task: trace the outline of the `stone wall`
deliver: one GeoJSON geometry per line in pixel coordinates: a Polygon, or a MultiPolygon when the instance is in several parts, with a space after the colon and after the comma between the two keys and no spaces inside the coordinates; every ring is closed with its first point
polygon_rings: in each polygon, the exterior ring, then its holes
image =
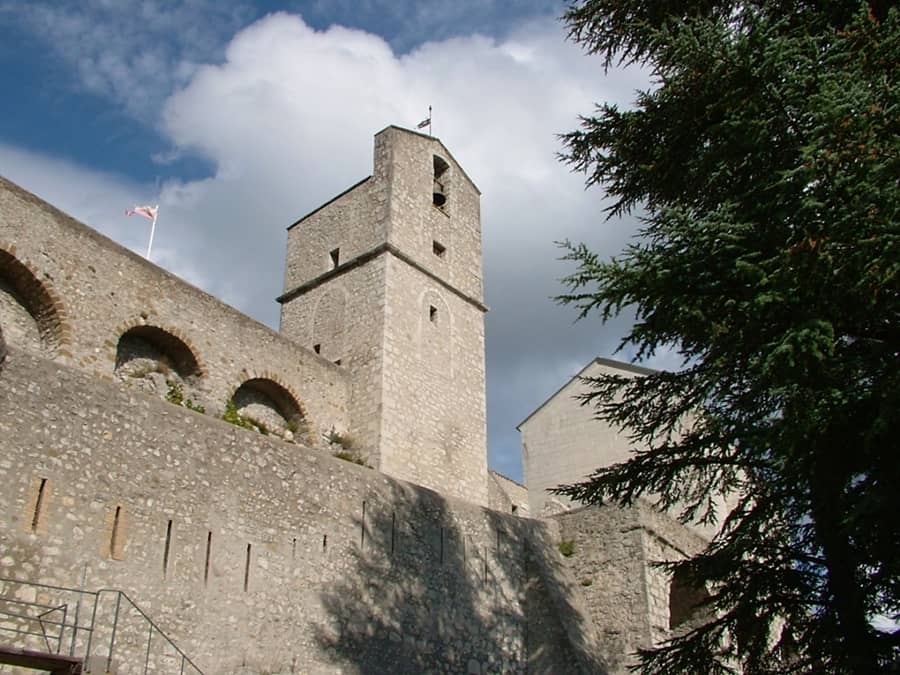
{"type": "Polygon", "coordinates": [[[7,331],[7,343],[60,360],[104,379],[119,379],[162,396],[167,393],[167,380],[175,381],[193,403],[204,406],[210,414],[221,415],[229,398],[248,380],[265,381],[295,401],[307,419],[307,442],[319,443],[323,433],[333,427],[347,429],[349,389],[347,373],[309,349],[303,348],[127,250],[0,177],[0,321],[7,331]],[[158,349],[156,356],[134,352],[135,339],[158,349]]]}
{"type": "Polygon", "coordinates": [[[348,374],[350,392],[348,398],[348,426],[344,428],[360,445],[366,448],[371,466],[380,467],[379,449],[382,430],[382,380],[385,265],[384,257],[343,272],[326,284],[309,288],[302,296],[283,304],[281,316],[281,332],[311,349],[318,345],[321,352],[328,360],[340,361],[340,368],[348,374]],[[323,313],[336,302],[341,302],[342,323],[324,321],[323,313]]]}
{"type": "Polygon", "coordinates": [[[523,517],[528,517],[529,513],[528,506],[528,494],[525,486],[493,470],[489,470],[488,477],[489,508],[505,513],[511,513],[523,517]]]}
{"type": "Polygon", "coordinates": [[[671,580],[666,572],[653,563],[681,560],[702,550],[707,541],[669,516],[658,512],[651,506],[641,501],[627,509],[609,505],[579,508],[552,517],[558,525],[561,548],[567,554],[563,560],[580,589],[598,635],[599,651],[611,672],[623,672],[634,662],[631,656],[639,649],[657,645],[673,635],[669,628],[671,580]]]}
{"type": "MultiPolygon", "coordinates": [[[[670,625],[673,609],[698,619],[700,615],[694,606],[674,608],[673,604],[679,601],[673,594],[673,581],[670,574],[653,563],[663,561],[677,561],[696,555],[708,545],[708,539],[694,528],[687,527],[666,514],[660,512],[646,501],[640,501],[633,509],[641,526],[648,601],[648,619],[652,644],[658,644],[672,637],[674,632],[670,625]]],[[[691,597],[695,601],[706,595],[706,589],[692,589],[691,597]]]]}
{"type": "Polygon", "coordinates": [[[385,472],[483,505],[487,505],[487,476],[484,335],[483,314],[400,259],[390,256],[388,262],[386,310],[394,323],[385,333],[383,395],[384,417],[381,444],[390,451],[383,456],[382,467],[385,472]]]}
{"type": "Polygon", "coordinates": [[[338,265],[351,260],[371,250],[386,239],[387,195],[382,181],[368,177],[297,221],[288,228],[288,237],[285,268],[285,290],[289,291],[308,282],[333,269],[335,265],[330,253],[337,251],[338,265]]]}
{"type": "Polygon", "coordinates": [[[560,510],[559,505],[570,506],[571,502],[566,497],[548,494],[548,490],[561,484],[579,481],[599,467],[626,460],[633,446],[625,435],[605,422],[596,419],[593,408],[582,405],[578,397],[588,392],[589,388],[580,378],[597,376],[605,373],[634,374],[645,370],[600,359],[595,359],[519,425],[523,447],[523,463],[525,483],[529,489],[529,504],[532,515],[539,516],[546,511],[551,514],[560,510]]]}
{"type": "MultiPolygon", "coordinates": [[[[636,447],[627,434],[608,422],[597,418],[595,407],[582,405],[581,397],[590,392],[590,385],[583,379],[611,375],[633,377],[654,372],[645,368],[604,358],[595,358],[574,377],[565,384],[518,426],[521,433],[524,479],[528,489],[530,513],[535,517],[550,516],[578,506],[566,497],[549,493],[553,487],[584,481],[596,469],[627,461],[636,447]]],[[[708,540],[715,536],[719,524],[689,523],[690,527],[708,540]]],[[[718,495],[715,499],[719,521],[734,505],[733,499],[718,495]]],[[[676,506],[670,512],[676,517],[680,509],[676,506]]]]}
{"type": "Polygon", "coordinates": [[[445,281],[465,295],[479,302],[483,302],[480,206],[480,192],[462,168],[438,139],[394,127],[389,127],[376,136],[376,165],[379,160],[386,162],[383,170],[389,183],[391,216],[388,236],[391,244],[406,254],[424,269],[445,281]],[[447,200],[440,208],[432,204],[435,155],[447,163],[447,171],[442,180],[447,200]],[[435,241],[445,248],[439,256],[434,250],[435,241]]]}
{"type": "MultiPolygon", "coordinates": [[[[114,382],[102,381],[71,367],[12,348],[0,378],[0,576],[87,589],[118,588],[126,591],[206,673],[421,673],[572,672],[569,663],[597,673],[600,666],[586,653],[592,632],[584,611],[577,615],[582,634],[576,635],[559,608],[577,606],[577,596],[541,523],[494,512],[391,479],[375,471],[337,460],[327,453],[261,435],[185,409],[114,382]]],[[[127,672],[128,653],[116,656],[118,672],[127,672]]]]}

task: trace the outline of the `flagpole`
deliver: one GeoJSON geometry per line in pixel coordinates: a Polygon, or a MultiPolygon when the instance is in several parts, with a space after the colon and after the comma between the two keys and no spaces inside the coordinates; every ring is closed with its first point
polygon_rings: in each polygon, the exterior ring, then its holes
{"type": "Polygon", "coordinates": [[[152,220],[151,231],[148,245],[147,256],[148,262],[150,259],[154,235],[156,222],[158,214],[158,205],[156,205],[155,210],[154,216],[152,220]]]}
{"type": "Polygon", "coordinates": [[[433,118],[432,111],[432,107],[433,106],[429,105],[429,113],[428,117],[429,121],[429,136],[433,136],[432,122],[433,118]]]}

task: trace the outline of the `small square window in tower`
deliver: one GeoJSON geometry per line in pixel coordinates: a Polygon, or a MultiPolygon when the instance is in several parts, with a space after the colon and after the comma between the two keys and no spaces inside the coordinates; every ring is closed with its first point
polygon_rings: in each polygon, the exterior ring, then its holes
{"type": "Polygon", "coordinates": [[[435,154],[433,157],[433,167],[434,171],[433,182],[433,205],[445,211],[449,194],[449,166],[445,160],[435,154]]]}
{"type": "Polygon", "coordinates": [[[336,248],[331,250],[329,254],[329,269],[335,269],[340,263],[340,248],[336,248]]]}
{"type": "Polygon", "coordinates": [[[430,304],[429,309],[429,320],[433,323],[437,323],[438,311],[436,307],[430,304]]]}
{"type": "Polygon", "coordinates": [[[439,258],[444,258],[446,251],[446,247],[444,246],[435,239],[433,242],[433,254],[439,258]]]}

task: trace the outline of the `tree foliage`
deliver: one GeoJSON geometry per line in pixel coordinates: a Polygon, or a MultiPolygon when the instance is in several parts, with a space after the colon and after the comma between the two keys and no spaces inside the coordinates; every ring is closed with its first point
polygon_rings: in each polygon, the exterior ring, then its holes
{"type": "Polygon", "coordinates": [[[629,431],[639,450],[628,463],[598,470],[584,483],[561,487],[560,492],[583,501],[629,503],[649,495],[687,520],[723,518],[721,532],[705,552],[676,566],[710,590],[711,622],[641,655],[645,672],[883,672],[900,662],[900,632],[872,625],[877,615],[900,621],[900,146],[900,11],[892,2],[673,0],[579,0],[565,14],[571,38],[610,64],[636,63],[651,72],[653,84],[629,110],[602,104],[564,139],[566,160],[611,196],[610,217],[642,212],[640,233],[620,256],[609,260],[582,245],[568,244],[566,257],[576,265],[561,301],[608,320],[627,307],[636,310],[636,321],[622,342],[642,357],[670,348],[684,356],[683,369],[633,378],[597,377],[586,400],[598,415],[629,431]],[[737,505],[729,514],[715,514],[714,503],[723,492],[737,505]]]}

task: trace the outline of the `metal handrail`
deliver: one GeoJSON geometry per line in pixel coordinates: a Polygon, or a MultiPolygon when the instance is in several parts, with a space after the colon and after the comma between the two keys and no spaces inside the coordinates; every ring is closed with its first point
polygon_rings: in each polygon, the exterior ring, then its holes
{"type": "Polygon", "coordinates": [[[16,612],[0,608],[0,616],[22,620],[28,624],[37,622],[40,632],[4,626],[0,626],[0,631],[36,637],[42,637],[47,648],[47,652],[59,654],[61,650],[63,637],[66,628],[70,626],[67,622],[67,605],[49,606],[16,599],[0,598],[0,602],[13,605],[19,605],[27,608],[44,609],[46,610],[36,615],[16,612]],[[56,611],[62,611],[62,621],[44,618],[56,611]],[[57,635],[48,635],[46,626],[56,626],[59,630],[57,635]],[[56,640],[57,644],[55,651],[50,644],[50,639],[56,640]]]}
{"type": "MultiPolygon", "coordinates": [[[[74,594],[78,599],[75,613],[72,622],[68,622],[68,602],[57,606],[0,596],[0,603],[8,604],[47,610],[35,616],[27,615],[19,615],[15,617],[25,621],[37,622],[40,628],[41,633],[0,626],[0,632],[8,632],[23,635],[43,637],[49,653],[55,652],[50,645],[45,626],[57,626],[59,630],[59,635],[53,637],[57,642],[56,654],[61,652],[67,628],[71,630],[71,643],[68,650],[68,655],[73,656],[79,631],[86,632],[90,635],[93,630],[93,624],[83,625],[79,623],[78,608],[81,603],[81,596],[89,596],[96,604],[97,596],[95,592],[24,580],[5,577],[0,577],[0,584],[30,587],[60,593],[74,594]],[[55,621],[44,617],[49,614],[60,609],[64,607],[62,621],[55,621]]],[[[8,616],[12,616],[12,612],[0,610],[8,616]]]]}
{"type": "Polygon", "coordinates": [[[30,636],[43,637],[49,653],[54,653],[49,640],[57,640],[56,654],[60,653],[67,628],[72,630],[68,656],[75,656],[78,631],[87,633],[84,659],[86,668],[90,668],[90,658],[95,647],[98,627],[98,613],[102,598],[115,598],[115,609],[110,628],[109,645],[105,655],[106,669],[111,669],[122,612],[136,612],[138,616],[148,627],[146,647],[144,651],[143,674],[149,671],[152,653],[162,653],[167,644],[180,659],[180,671],[183,675],[186,665],[199,675],[203,675],[202,671],[148,615],[123,591],[116,589],[102,589],[90,591],[0,577],[0,584],[8,584],[45,589],[65,593],[75,594],[78,599],[72,621],[68,621],[68,603],[52,605],[0,597],[0,602],[46,610],[39,615],[17,614],[0,609],[0,613],[22,620],[39,622],[41,633],[0,626],[0,632],[10,632],[30,636]],[[79,613],[82,595],[94,601],[90,611],[90,622],[85,625],[79,624],[79,613]],[[164,640],[163,646],[152,650],[155,633],[164,640]],[[52,612],[62,612],[62,621],[46,618],[52,612]],[[58,628],[58,635],[47,634],[47,626],[58,628]],[[125,602],[123,611],[123,598],[125,602]]]}
{"type": "Polygon", "coordinates": [[[56,653],[58,654],[62,646],[62,642],[63,634],[66,623],[67,614],[68,607],[66,603],[57,607],[49,609],[37,616],[48,652],[52,651],[45,627],[47,625],[56,625],[60,626],[59,636],[56,636],[57,642],[57,646],[56,653]],[[47,615],[62,610],[62,622],[46,621],[44,619],[47,615]]]}

